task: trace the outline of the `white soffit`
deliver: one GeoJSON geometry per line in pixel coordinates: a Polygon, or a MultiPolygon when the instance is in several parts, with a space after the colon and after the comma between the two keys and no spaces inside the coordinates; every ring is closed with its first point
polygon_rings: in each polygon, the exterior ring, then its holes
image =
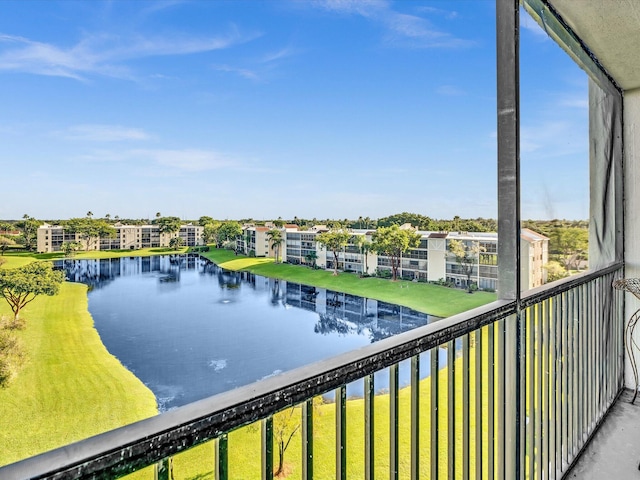
{"type": "Polygon", "coordinates": [[[640,88],[640,0],[549,0],[550,3],[585,44],[619,85],[625,90],[640,88]]]}

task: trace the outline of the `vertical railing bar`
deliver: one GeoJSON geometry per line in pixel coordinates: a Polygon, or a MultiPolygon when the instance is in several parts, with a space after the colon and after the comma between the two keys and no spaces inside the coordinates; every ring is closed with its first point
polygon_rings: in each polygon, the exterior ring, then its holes
{"type": "Polygon", "coordinates": [[[569,445],[569,414],[568,387],[569,350],[568,345],[569,337],[568,332],[569,330],[567,308],[567,293],[563,292],[561,296],[562,300],[562,390],[562,456],[561,471],[564,472],[566,467],[569,463],[569,457],[568,453],[569,445]]]}
{"type": "Polygon", "coordinates": [[[556,463],[557,473],[556,477],[560,478],[559,474],[563,469],[562,465],[563,463],[563,338],[562,334],[564,326],[562,308],[562,294],[555,296],[556,304],[556,322],[557,338],[556,342],[557,348],[557,358],[556,375],[557,383],[556,398],[557,402],[556,407],[556,443],[557,459],[556,463]]]}
{"type": "Polygon", "coordinates": [[[575,399],[574,382],[575,364],[574,360],[575,356],[575,348],[574,341],[575,337],[574,326],[574,314],[573,307],[574,291],[570,290],[566,292],[567,300],[566,304],[567,328],[567,362],[568,360],[567,378],[567,465],[571,464],[575,445],[573,431],[574,433],[574,397],[575,399]]]}
{"type": "Polygon", "coordinates": [[[514,389],[515,400],[520,404],[515,410],[515,416],[512,418],[517,422],[516,431],[519,436],[519,444],[521,448],[515,450],[516,456],[519,457],[516,463],[516,468],[520,469],[516,473],[518,479],[525,479],[526,461],[526,453],[524,447],[526,443],[526,396],[525,392],[526,388],[526,338],[525,334],[527,329],[524,314],[525,312],[521,310],[516,319],[517,339],[517,344],[515,347],[515,359],[521,366],[515,370],[519,376],[519,381],[514,389]]]}
{"type": "Polygon", "coordinates": [[[498,395],[497,404],[498,408],[497,417],[497,429],[498,433],[497,446],[497,478],[500,480],[505,480],[505,401],[505,319],[501,319],[497,322],[498,326],[498,354],[497,369],[498,395]]]}
{"type": "Polygon", "coordinates": [[[431,412],[430,433],[430,479],[437,480],[439,471],[439,444],[438,440],[439,432],[439,415],[438,411],[439,399],[439,347],[435,347],[430,350],[430,369],[431,385],[430,408],[431,412]]]}
{"type": "Polygon", "coordinates": [[[551,300],[548,299],[543,301],[541,308],[542,317],[541,321],[542,325],[542,336],[541,349],[542,365],[541,369],[542,375],[542,410],[542,430],[540,435],[542,444],[542,455],[540,464],[541,478],[549,480],[550,464],[549,452],[550,440],[550,423],[551,421],[549,401],[550,393],[550,383],[551,379],[550,370],[551,357],[550,342],[549,336],[550,332],[549,304],[551,300]]]}
{"type": "Polygon", "coordinates": [[[579,293],[580,289],[577,287],[572,290],[573,294],[572,303],[572,314],[573,345],[574,353],[572,356],[573,362],[573,384],[572,389],[573,393],[572,400],[573,409],[572,424],[572,441],[573,445],[572,460],[576,455],[579,450],[580,444],[579,436],[580,428],[580,410],[579,405],[581,397],[580,394],[580,365],[581,367],[580,356],[581,352],[580,345],[580,326],[579,293]]]}
{"type": "Polygon", "coordinates": [[[478,328],[475,333],[475,415],[476,419],[475,440],[475,479],[483,479],[483,451],[482,447],[483,443],[483,404],[482,385],[483,387],[482,376],[484,375],[482,358],[483,348],[482,336],[483,330],[478,328]]]}
{"type": "Polygon", "coordinates": [[[470,454],[470,404],[469,385],[470,381],[469,362],[469,334],[465,334],[462,338],[462,401],[463,405],[462,430],[462,476],[463,480],[469,480],[470,454]]]}
{"type": "Polygon", "coordinates": [[[399,364],[395,363],[389,368],[390,380],[390,439],[390,480],[398,480],[399,470],[399,437],[398,439],[399,430],[399,364]]]}
{"type": "Polygon", "coordinates": [[[215,440],[216,444],[215,445],[216,452],[215,459],[215,476],[216,480],[228,480],[228,434],[223,434],[215,440]]]}
{"type": "Polygon", "coordinates": [[[565,345],[566,357],[566,381],[565,385],[566,389],[565,393],[566,433],[565,431],[566,450],[565,467],[571,464],[573,448],[572,432],[573,428],[573,391],[573,329],[572,306],[572,301],[573,291],[568,291],[564,293],[565,297],[564,309],[565,317],[566,341],[565,345]]]}
{"type": "Polygon", "coordinates": [[[543,326],[544,322],[543,303],[536,304],[536,327],[535,358],[537,362],[536,371],[536,406],[537,410],[536,421],[536,431],[534,436],[536,441],[535,449],[536,453],[535,470],[536,474],[535,478],[542,480],[543,448],[542,439],[544,419],[545,412],[543,408],[543,394],[544,378],[543,368],[544,346],[543,326]]]}
{"type": "Polygon", "coordinates": [[[596,325],[595,316],[597,311],[595,307],[595,299],[596,291],[594,282],[590,282],[589,287],[589,306],[590,310],[589,315],[589,346],[590,368],[589,411],[589,430],[590,434],[594,430],[595,424],[595,407],[597,384],[596,380],[597,376],[596,371],[598,362],[596,348],[596,338],[595,334],[596,330],[596,325]]]}
{"type": "Polygon", "coordinates": [[[411,440],[411,480],[419,480],[420,476],[420,409],[419,405],[420,395],[420,356],[416,355],[411,358],[411,440]]]}
{"type": "Polygon", "coordinates": [[[447,398],[448,404],[448,408],[447,412],[448,416],[447,434],[448,452],[447,462],[448,470],[448,474],[447,478],[451,479],[455,478],[455,446],[456,442],[455,419],[456,404],[455,399],[455,340],[452,340],[447,343],[447,387],[448,393],[447,398]]]}
{"type": "Polygon", "coordinates": [[[580,450],[585,440],[584,436],[585,432],[585,412],[584,403],[587,398],[585,387],[586,381],[585,342],[585,327],[588,320],[584,301],[585,297],[584,293],[585,285],[581,285],[578,289],[577,306],[578,317],[577,321],[578,325],[579,341],[578,346],[579,350],[578,379],[579,384],[577,389],[580,393],[578,396],[578,422],[577,426],[578,446],[578,451],[580,450]]]}
{"type": "Polygon", "coordinates": [[[335,393],[336,403],[336,480],[346,480],[347,476],[347,460],[346,456],[347,426],[347,417],[346,386],[344,385],[336,389],[335,393]]]}
{"type": "Polygon", "coordinates": [[[302,404],[302,456],[302,476],[303,480],[313,480],[313,404],[314,400],[311,398],[302,404]]]}
{"type": "Polygon", "coordinates": [[[527,398],[529,403],[527,412],[528,416],[528,420],[526,423],[527,438],[526,443],[526,451],[528,456],[529,478],[533,478],[535,456],[534,455],[534,430],[535,420],[534,393],[535,377],[533,348],[534,350],[534,316],[531,311],[536,307],[533,306],[526,309],[525,314],[526,315],[527,329],[526,335],[528,340],[526,348],[526,365],[529,377],[526,383],[527,398]]]}
{"type": "Polygon", "coordinates": [[[364,409],[365,420],[364,418],[365,430],[364,434],[365,454],[365,480],[374,480],[374,461],[375,457],[374,452],[375,439],[374,408],[375,393],[374,386],[374,374],[369,374],[364,379],[365,386],[364,391],[365,394],[364,399],[365,404],[364,409]]]}
{"type": "Polygon", "coordinates": [[[487,443],[488,449],[487,456],[488,466],[487,464],[488,479],[494,480],[495,476],[495,445],[496,441],[495,430],[495,411],[496,407],[495,394],[495,354],[495,337],[496,333],[495,328],[495,323],[491,323],[488,327],[488,351],[487,360],[488,386],[487,390],[488,394],[488,407],[487,411],[488,421],[488,436],[487,443]]]}
{"type": "Polygon", "coordinates": [[[262,420],[261,425],[262,440],[261,442],[262,448],[261,455],[262,473],[261,478],[264,480],[272,480],[274,472],[273,469],[273,416],[270,416],[262,420]]]}

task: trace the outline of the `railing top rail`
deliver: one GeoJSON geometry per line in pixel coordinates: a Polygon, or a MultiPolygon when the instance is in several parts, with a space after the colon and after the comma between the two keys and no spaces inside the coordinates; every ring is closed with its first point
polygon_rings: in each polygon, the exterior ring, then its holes
{"type": "Polygon", "coordinates": [[[598,270],[588,271],[555,281],[525,292],[522,297],[521,302],[521,307],[527,307],[540,302],[584,284],[588,283],[598,278],[621,269],[625,266],[622,262],[614,262],[598,270]]]}

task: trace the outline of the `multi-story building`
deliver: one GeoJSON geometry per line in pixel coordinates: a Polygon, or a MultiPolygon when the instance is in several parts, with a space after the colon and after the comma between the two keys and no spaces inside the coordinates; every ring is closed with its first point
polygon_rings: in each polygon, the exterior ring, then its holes
{"type": "Polygon", "coordinates": [[[177,234],[161,233],[157,225],[127,225],[117,224],[113,226],[116,232],[115,237],[105,237],[83,238],[80,234],[67,232],[62,225],[51,225],[45,223],[38,228],[37,235],[37,251],[42,253],[60,251],[63,243],[68,242],[78,242],[87,250],[133,250],[143,248],[150,248],[167,247],[171,238],[178,236],[182,238],[184,246],[200,246],[205,244],[202,237],[204,227],[198,225],[188,224],[182,225],[177,234]]]}
{"type": "MultiPolygon", "coordinates": [[[[404,279],[423,281],[446,281],[465,288],[469,282],[474,283],[482,290],[496,290],[498,274],[497,249],[498,238],[496,233],[472,232],[438,232],[416,231],[421,236],[419,245],[401,256],[400,261],[399,276],[404,279]],[[450,252],[449,247],[451,240],[457,240],[471,250],[477,250],[476,254],[471,255],[472,261],[469,265],[469,275],[450,252]]],[[[285,236],[282,258],[284,262],[302,265],[311,265],[315,263],[319,268],[333,269],[336,261],[333,252],[327,251],[316,240],[316,236],[327,229],[323,226],[317,226],[305,231],[289,230],[284,232],[285,236]]],[[[370,242],[375,231],[354,229],[352,239],[341,251],[337,252],[337,269],[345,271],[372,274],[386,270],[391,270],[391,258],[363,249],[355,239],[360,235],[370,242]]],[[[524,290],[542,285],[546,279],[544,267],[548,260],[548,238],[527,229],[522,229],[521,238],[523,257],[530,260],[523,263],[521,273],[521,285],[524,290]]],[[[406,225],[401,228],[412,228],[406,225]]]]}

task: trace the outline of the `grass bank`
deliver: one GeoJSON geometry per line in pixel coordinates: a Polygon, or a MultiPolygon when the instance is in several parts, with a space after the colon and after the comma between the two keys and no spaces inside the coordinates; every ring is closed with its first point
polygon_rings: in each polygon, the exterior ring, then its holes
{"type": "MultiPolygon", "coordinates": [[[[134,250],[107,250],[99,251],[93,250],[76,252],[72,259],[98,259],[146,256],[186,253],[189,249],[188,247],[182,247],[177,250],[166,247],[160,248],[146,248],[134,250]]],[[[2,257],[9,261],[18,263],[22,262],[27,263],[34,260],[61,260],[66,258],[62,251],[47,253],[23,252],[8,252],[2,257]]]]}
{"type": "MultiPolygon", "coordinates": [[[[0,390],[0,466],[157,414],[157,409],[154,394],[105,349],[95,328],[87,307],[87,286],[64,282],[59,295],[52,297],[40,297],[23,310],[21,315],[26,321],[26,329],[15,332],[27,356],[25,365],[8,388],[0,390]]],[[[8,306],[3,300],[0,304],[0,315],[11,315],[8,306]]],[[[13,260],[13,266],[22,262],[13,260]]]]}
{"type": "Polygon", "coordinates": [[[306,267],[287,264],[275,264],[272,258],[257,258],[235,255],[233,251],[218,249],[212,249],[200,254],[226,269],[247,271],[268,277],[324,288],[410,307],[418,311],[441,317],[447,317],[495,301],[497,297],[495,293],[481,292],[470,294],[463,290],[430,284],[399,280],[394,283],[390,280],[370,277],[362,278],[355,274],[343,272],[334,277],[331,271],[317,270],[306,267]]]}

